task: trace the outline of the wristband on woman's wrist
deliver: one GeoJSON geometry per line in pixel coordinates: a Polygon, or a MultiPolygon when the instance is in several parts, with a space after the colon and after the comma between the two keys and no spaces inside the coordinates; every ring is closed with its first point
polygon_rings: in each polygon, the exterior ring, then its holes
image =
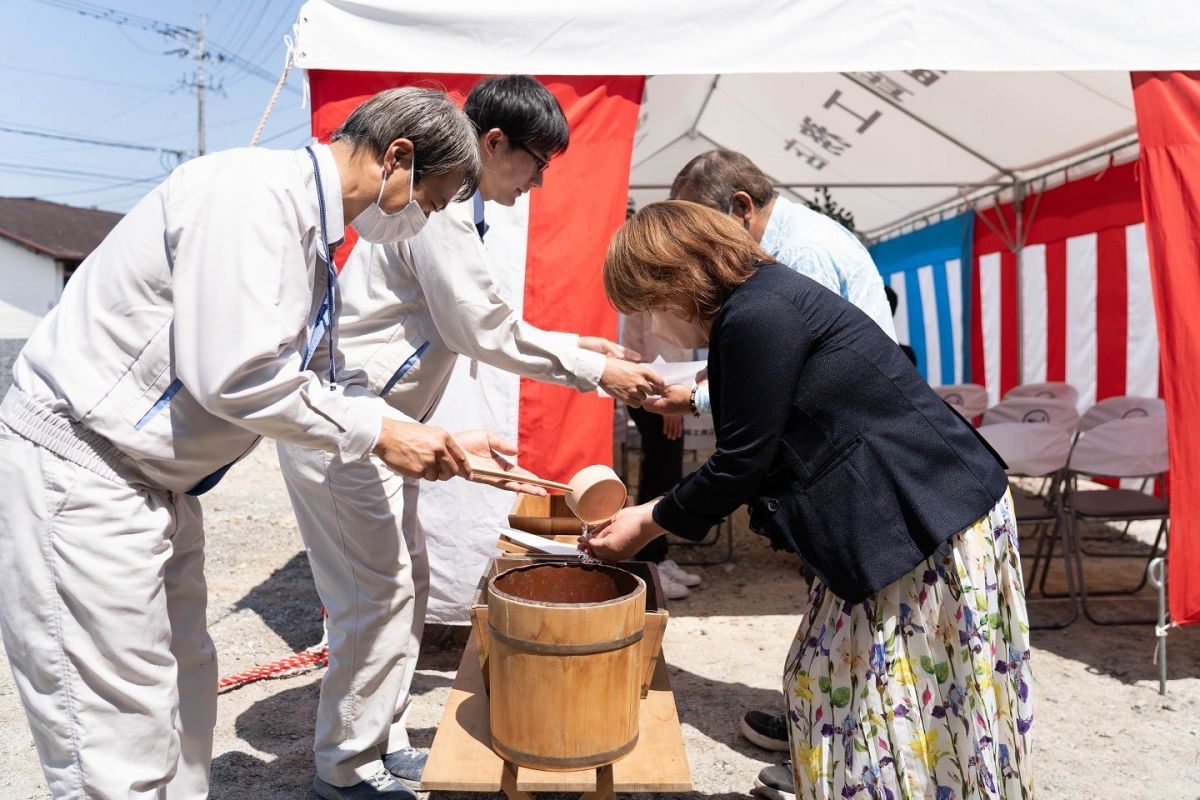
{"type": "Polygon", "coordinates": [[[699,418],[701,415],[696,402],[697,393],[699,389],[699,384],[692,387],[689,396],[689,405],[692,415],[699,418]]]}

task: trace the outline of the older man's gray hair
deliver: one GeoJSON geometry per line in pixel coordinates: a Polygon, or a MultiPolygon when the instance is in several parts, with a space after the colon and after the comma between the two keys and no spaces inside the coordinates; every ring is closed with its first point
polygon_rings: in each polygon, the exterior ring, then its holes
{"type": "Polygon", "coordinates": [[[466,199],[476,191],[481,168],[477,134],[470,120],[444,91],[409,86],[383,90],[357,107],[331,136],[331,142],[343,141],[352,145],[355,151],[367,147],[375,157],[380,157],[394,140],[404,137],[413,143],[416,170],[415,181],[419,182],[426,177],[448,174],[460,170],[465,171],[465,181],[454,199],[466,199]]]}

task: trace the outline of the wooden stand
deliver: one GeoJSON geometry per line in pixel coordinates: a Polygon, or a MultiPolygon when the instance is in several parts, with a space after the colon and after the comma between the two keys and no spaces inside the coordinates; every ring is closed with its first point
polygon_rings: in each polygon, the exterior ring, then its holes
{"type": "Polygon", "coordinates": [[[639,742],[630,754],[610,766],[574,772],[547,772],[523,768],[504,761],[491,748],[488,701],[482,676],[476,635],[473,631],[467,644],[422,776],[422,791],[504,792],[510,800],[530,800],[532,791],[579,792],[581,800],[611,800],[617,792],[689,792],[692,787],[676,706],[664,662],[658,659],[649,690],[640,705],[639,742]]]}

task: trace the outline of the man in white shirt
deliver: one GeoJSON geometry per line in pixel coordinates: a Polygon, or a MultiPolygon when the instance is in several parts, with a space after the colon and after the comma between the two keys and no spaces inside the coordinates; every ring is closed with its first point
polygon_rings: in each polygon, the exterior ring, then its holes
{"type": "MultiPolygon", "coordinates": [[[[855,305],[875,321],[895,341],[897,337],[881,276],[868,251],[851,232],[829,217],[779,195],[766,175],[746,156],[731,150],[710,150],[695,157],[682,168],[673,181],[670,198],[695,202],[734,216],[768,254],[782,264],[816,281],[855,305]]],[[[658,413],[709,413],[708,385],[705,381],[694,394],[689,387],[671,386],[663,398],[644,407],[658,413]]]]}
{"type": "Polygon", "coordinates": [[[133,208],[75,273],[60,301],[34,332],[14,364],[14,384],[0,405],[0,622],[7,651],[52,797],[97,800],[206,797],[216,708],[217,659],[206,629],[203,530],[198,498],[264,436],[337,453],[349,462],[372,453],[403,474],[442,479],[469,472],[464,451],[508,446],[480,431],[456,440],[444,431],[387,419],[382,402],[363,388],[336,384],[336,370],[309,370],[310,357],[333,342],[332,251],[346,220],[377,241],[395,241],[417,232],[429,214],[474,187],[480,169],[473,128],[445,93],[405,88],[380,93],[353,112],[329,144],[289,152],[241,148],[184,163],[133,208]]]}
{"type": "MultiPolygon", "coordinates": [[[[519,195],[540,186],[549,163],[569,145],[568,123],[554,96],[528,75],[486,78],[472,89],[464,109],[476,127],[483,166],[478,193],[470,200],[452,205],[418,236],[399,245],[356,246],[339,279],[342,308],[339,345],[355,375],[347,379],[382,397],[393,413],[422,421],[435,411],[459,354],[530,378],[590,391],[601,385],[615,397],[635,404],[661,388],[662,380],[650,367],[621,360],[624,349],[604,339],[541,330],[527,323],[501,298],[492,279],[484,237],[483,201],[513,206],[519,195]]],[[[323,678],[316,725],[314,789],[321,797],[336,800],[389,796],[371,791],[367,781],[384,767],[415,790],[427,756],[411,747],[405,723],[429,590],[429,561],[416,512],[420,483],[403,479],[374,459],[352,460],[332,452],[280,442],[279,458],[327,617],[330,665],[323,678]]]]}

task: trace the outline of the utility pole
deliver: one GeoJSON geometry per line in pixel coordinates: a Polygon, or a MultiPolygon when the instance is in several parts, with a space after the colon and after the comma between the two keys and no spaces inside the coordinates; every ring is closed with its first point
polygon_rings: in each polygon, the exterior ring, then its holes
{"type": "Polygon", "coordinates": [[[196,37],[197,43],[195,53],[196,65],[196,78],[195,82],[197,94],[198,108],[198,121],[197,148],[198,156],[202,156],[206,153],[205,130],[205,92],[206,86],[204,69],[205,49],[206,14],[202,14],[201,25],[196,37]]]}
{"type": "Polygon", "coordinates": [[[197,143],[196,156],[203,156],[206,152],[206,140],[205,107],[207,90],[212,89],[219,91],[221,87],[210,85],[205,69],[205,62],[213,58],[213,54],[206,48],[207,15],[202,13],[200,26],[198,30],[179,28],[169,31],[167,35],[187,41],[191,46],[168,51],[167,54],[193,59],[195,63],[195,71],[191,79],[184,78],[180,84],[185,88],[195,91],[197,100],[197,143]]]}

